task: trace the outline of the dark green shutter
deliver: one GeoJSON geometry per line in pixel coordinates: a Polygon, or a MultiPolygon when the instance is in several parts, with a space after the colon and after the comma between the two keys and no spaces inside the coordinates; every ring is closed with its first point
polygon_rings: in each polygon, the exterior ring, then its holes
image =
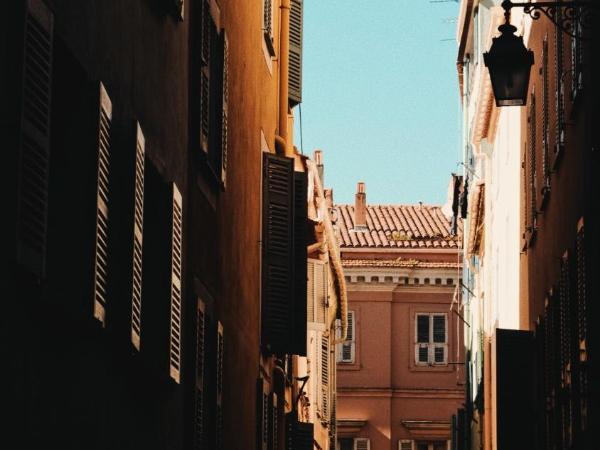
{"type": "Polygon", "coordinates": [[[293,107],[302,102],[302,46],[303,24],[303,0],[291,0],[290,20],[289,73],[289,98],[290,106],[293,107]]]}
{"type": "Polygon", "coordinates": [[[262,288],[261,329],[261,343],[264,351],[268,353],[284,354],[290,352],[290,319],[293,313],[293,211],[294,159],[283,157],[264,152],[263,161],[263,175],[262,288]]]}
{"type": "Polygon", "coordinates": [[[306,334],[307,324],[307,243],[307,194],[308,184],[306,172],[294,172],[294,303],[293,332],[292,341],[294,354],[306,356],[306,342],[307,338],[306,334]]]}
{"type": "Polygon", "coordinates": [[[27,4],[24,37],[21,119],[20,128],[18,173],[17,236],[17,262],[34,275],[41,278],[45,275],[49,159],[50,139],[51,82],[53,47],[53,15],[41,0],[29,0],[27,4]]]}

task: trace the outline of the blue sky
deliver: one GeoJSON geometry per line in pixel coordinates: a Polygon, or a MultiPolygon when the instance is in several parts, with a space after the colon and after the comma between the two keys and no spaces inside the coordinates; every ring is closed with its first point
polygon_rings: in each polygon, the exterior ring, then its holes
{"type": "MultiPolygon", "coordinates": [[[[458,2],[432,3],[426,0],[304,0],[304,27],[302,137],[304,154],[312,154],[313,149],[321,148],[324,152],[326,186],[333,188],[335,203],[353,203],[356,181],[366,181],[368,203],[444,203],[450,173],[458,170],[460,135],[460,115],[456,68],[455,18],[458,14],[458,2]]],[[[295,144],[300,148],[299,112],[297,107],[295,144]]]]}

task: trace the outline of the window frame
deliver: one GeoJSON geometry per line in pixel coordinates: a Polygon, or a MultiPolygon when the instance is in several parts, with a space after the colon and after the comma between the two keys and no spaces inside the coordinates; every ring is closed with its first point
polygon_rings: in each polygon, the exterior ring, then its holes
{"type": "Polygon", "coordinates": [[[344,364],[356,364],[356,310],[347,310],[348,325],[352,327],[352,340],[344,340],[342,343],[338,344],[338,348],[339,354],[338,362],[344,364]],[[350,349],[351,355],[350,359],[344,359],[343,353],[345,345],[350,345],[350,349]]]}
{"type": "Polygon", "coordinates": [[[439,366],[447,366],[449,349],[448,317],[447,313],[441,312],[415,312],[414,319],[414,363],[416,367],[439,366]],[[444,342],[435,342],[434,335],[434,317],[444,317],[444,342]],[[428,318],[428,342],[419,342],[418,329],[420,316],[424,316],[428,318]],[[444,348],[444,355],[443,362],[436,362],[435,357],[435,348],[444,348]],[[421,361],[419,358],[419,350],[422,348],[427,348],[427,362],[421,361]]]}

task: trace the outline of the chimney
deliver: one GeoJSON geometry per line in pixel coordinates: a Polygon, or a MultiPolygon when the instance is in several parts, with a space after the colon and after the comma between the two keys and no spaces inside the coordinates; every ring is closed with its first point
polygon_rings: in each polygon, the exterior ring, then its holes
{"type": "Polygon", "coordinates": [[[321,185],[324,186],[324,167],[322,157],[322,150],[318,149],[314,150],[314,154],[313,158],[317,167],[319,178],[321,182],[321,185]]]}
{"type": "Polygon", "coordinates": [[[357,192],[355,197],[354,226],[355,230],[363,230],[367,228],[366,213],[366,201],[365,182],[358,182],[357,187],[357,192]]]}

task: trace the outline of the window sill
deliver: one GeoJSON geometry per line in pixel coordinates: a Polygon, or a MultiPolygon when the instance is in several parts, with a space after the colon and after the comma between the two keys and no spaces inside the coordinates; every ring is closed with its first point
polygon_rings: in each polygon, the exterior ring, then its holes
{"type": "Polygon", "coordinates": [[[358,363],[337,362],[337,366],[338,370],[347,371],[357,371],[362,369],[362,366],[358,363]]]}
{"type": "Polygon", "coordinates": [[[447,364],[425,365],[420,365],[413,363],[409,369],[412,372],[451,372],[455,370],[451,365],[447,364]]]}

